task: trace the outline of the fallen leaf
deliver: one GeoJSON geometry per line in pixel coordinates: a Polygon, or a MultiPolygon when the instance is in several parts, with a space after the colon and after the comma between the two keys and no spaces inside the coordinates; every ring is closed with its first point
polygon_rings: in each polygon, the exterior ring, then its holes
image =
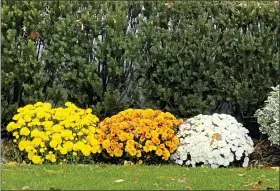
{"type": "Polygon", "coordinates": [[[17,162],[10,162],[9,161],[8,166],[13,166],[17,165],[17,162]]]}
{"type": "Polygon", "coordinates": [[[279,169],[280,167],[269,167],[274,170],[279,171],[279,169]]]}
{"type": "Polygon", "coordinates": [[[56,174],[61,173],[61,170],[56,170],[58,171],[52,170],[48,170],[44,168],[44,169],[46,172],[56,174]]]}
{"type": "Polygon", "coordinates": [[[246,172],[242,174],[237,174],[237,175],[242,177],[246,175],[248,172],[249,171],[246,172]]]}
{"type": "Polygon", "coordinates": [[[117,183],[123,182],[126,180],[120,179],[113,181],[117,183]]]}
{"type": "Polygon", "coordinates": [[[133,164],[134,163],[130,161],[126,161],[125,159],[124,164],[124,166],[132,166],[133,164]]]}
{"type": "Polygon", "coordinates": [[[241,186],[246,186],[244,187],[250,186],[254,183],[245,182],[241,182],[241,186]]]}
{"type": "Polygon", "coordinates": [[[24,190],[30,190],[30,187],[29,186],[25,186],[21,189],[24,190]]]}
{"type": "Polygon", "coordinates": [[[184,120],[183,119],[179,119],[179,123],[182,124],[184,123],[184,120]]]}
{"type": "MultiPolygon", "coordinates": [[[[89,166],[84,164],[79,164],[76,166],[80,166],[87,167],[89,166]]],[[[63,162],[62,164],[64,164],[63,162]]]]}
{"type": "Polygon", "coordinates": [[[180,183],[184,183],[188,181],[187,178],[179,178],[177,181],[180,183]]]}
{"type": "Polygon", "coordinates": [[[210,145],[212,145],[215,139],[217,141],[221,140],[221,134],[217,133],[214,133],[211,138],[212,138],[211,143],[210,141],[210,145]]]}

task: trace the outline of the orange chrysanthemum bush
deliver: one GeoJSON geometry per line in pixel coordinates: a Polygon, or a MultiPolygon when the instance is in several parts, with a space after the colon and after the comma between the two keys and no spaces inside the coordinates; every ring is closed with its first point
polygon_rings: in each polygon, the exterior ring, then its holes
{"type": "Polygon", "coordinates": [[[125,160],[129,160],[135,162],[145,162],[147,163],[156,162],[162,159],[166,161],[169,159],[171,153],[175,152],[180,141],[176,135],[176,130],[180,122],[171,114],[167,112],[165,113],[159,110],[145,109],[147,110],[139,109],[128,109],[102,121],[99,125],[101,132],[98,136],[98,141],[102,143],[102,147],[105,155],[112,159],[117,159],[118,162],[125,160]]]}
{"type": "Polygon", "coordinates": [[[23,153],[27,162],[29,161],[35,164],[41,164],[47,162],[51,163],[70,162],[84,162],[92,160],[93,154],[101,152],[101,146],[96,137],[99,130],[96,129],[99,119],[93,114],[91,109],[81,109],[69,102],[65,103],[66,108],[58,107],[60,108],[52,108],[50,103],[37,102],[36,104],[32,105],[30,104],[18,109],[18,113],[13,118],[14,121],[9,123],[6,129],[14,135],[14,141],[18,146],[19,150],[23,153]]]}

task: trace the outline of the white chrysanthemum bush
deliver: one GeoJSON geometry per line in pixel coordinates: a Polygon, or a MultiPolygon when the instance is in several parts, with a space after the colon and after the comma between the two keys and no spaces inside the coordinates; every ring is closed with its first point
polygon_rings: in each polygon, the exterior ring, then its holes
{"type": "Polygon", "coordinates": [[[272,87],[273,90],[270,94],[265,102],[265,104],[264,108],[257,110],[255,116],[257,117],[257,121],[260,125],[260,132],[268,135],[268,139],[270,140],[272,144],[280,144],[279,141],[280,137],[279,133],[280,129],[280,125],[279,121],[280,115],[279,116],[280,110],[280,105],[279,107],[280,97],[279,93],[280,89],[280,85],[276,86],[278,87],[272,87]]]}
{"type": "Polygon", "coordinates": [[[253,152],[254,148],[252,139],[248,135],[248,130],[242,126],[242,124],[238,123],[236,119],[230,115],[224,114],[203,115],[199,115],[189,119],[179,126],[179,129],[177,135],[180,140],[180,144],[176,152],[170,158],[180,165],[191,165],[194,167],[199,164],[203,164],[215,168],[222,166],[228,166],[232,163],[237,161],[241,162],[243,167],[248,166],[249,160],[249,154],[253,152]]]}

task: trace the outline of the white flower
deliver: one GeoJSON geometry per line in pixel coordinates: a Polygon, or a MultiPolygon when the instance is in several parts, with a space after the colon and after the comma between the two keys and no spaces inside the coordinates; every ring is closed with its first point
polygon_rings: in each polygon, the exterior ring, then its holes
{"type": "Polygon", "coordinates": [[[242,165],[244,167],[248,167],[248,162],[246,162],[244,161],[242,165]]]}
{"type": "MultiPolygon", "coordinates": [[[[176,136],[180,136],[180,145],[175,153],[173,153],[174,157],[170,157],[177,163],[181,165],[183,164],[195,166],[198,163],[202,163],[205,165],[211,166],[212,168],[216,168],[220,166],[228,166],[232,162],[234,162],[234,153],[237,161],[242,159],[240,158],[244,155],[246,156],[253,151],[253,142],[250,137],[246,134],[248,131],[230,115],[222,114],[214,114],[212,115],[199,115],[189,119],[179,127],[179,131],[176,136]],[[190,160],[187,160],[188,156],[190,156],[190,160]]],[[[248,159],[244,160],[244,165],[246,165],[248,159]]]]}
{"type": "Polygon", "coordinates": [[[234,156],[231,152],[229,156],[228,155],[228,160],[229,162],[233,162],[234,160],[234,156]]]}
{"type": "Polygon", "coordinates": [[[183,160],[176,160],[176,164],[177,162],[180,166],[181,165],[183,164],[183,160]]]}
{"type": "Polygon", "coordinates": [[[211,164],[211,168],[218,168],[220,166],[216,164],[211,164]]]}

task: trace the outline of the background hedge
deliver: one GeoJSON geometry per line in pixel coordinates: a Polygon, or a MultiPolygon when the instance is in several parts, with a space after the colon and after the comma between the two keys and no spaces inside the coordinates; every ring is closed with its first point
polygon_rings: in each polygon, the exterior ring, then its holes
{"type": "Polygon", "coordinates": [[[81,107],[91,107],[101,119],[114,114],[128,107],[141,108],[150,107],[172,112],[178,117],[186,118],[202,113],[224,112],[233,115],[254,133],[258,132],[253,114],[258,108],[262,107],[271,87],[280,83],[279,60],[280,24],[279,4],[275,2],[187,2],[176,1],[172,3],[156,2],[127,2],[123,1],[115,2],[71,1],[27,2],[3,1],[2,6],[1,51],[2,57],[1,112],[2,127],[3,131],[18,107],[38,101],[50,101],[55,107],[70,101],[81,107]],[[250,129],[250,121],[254,124],[254,129],[250,129]]]}

